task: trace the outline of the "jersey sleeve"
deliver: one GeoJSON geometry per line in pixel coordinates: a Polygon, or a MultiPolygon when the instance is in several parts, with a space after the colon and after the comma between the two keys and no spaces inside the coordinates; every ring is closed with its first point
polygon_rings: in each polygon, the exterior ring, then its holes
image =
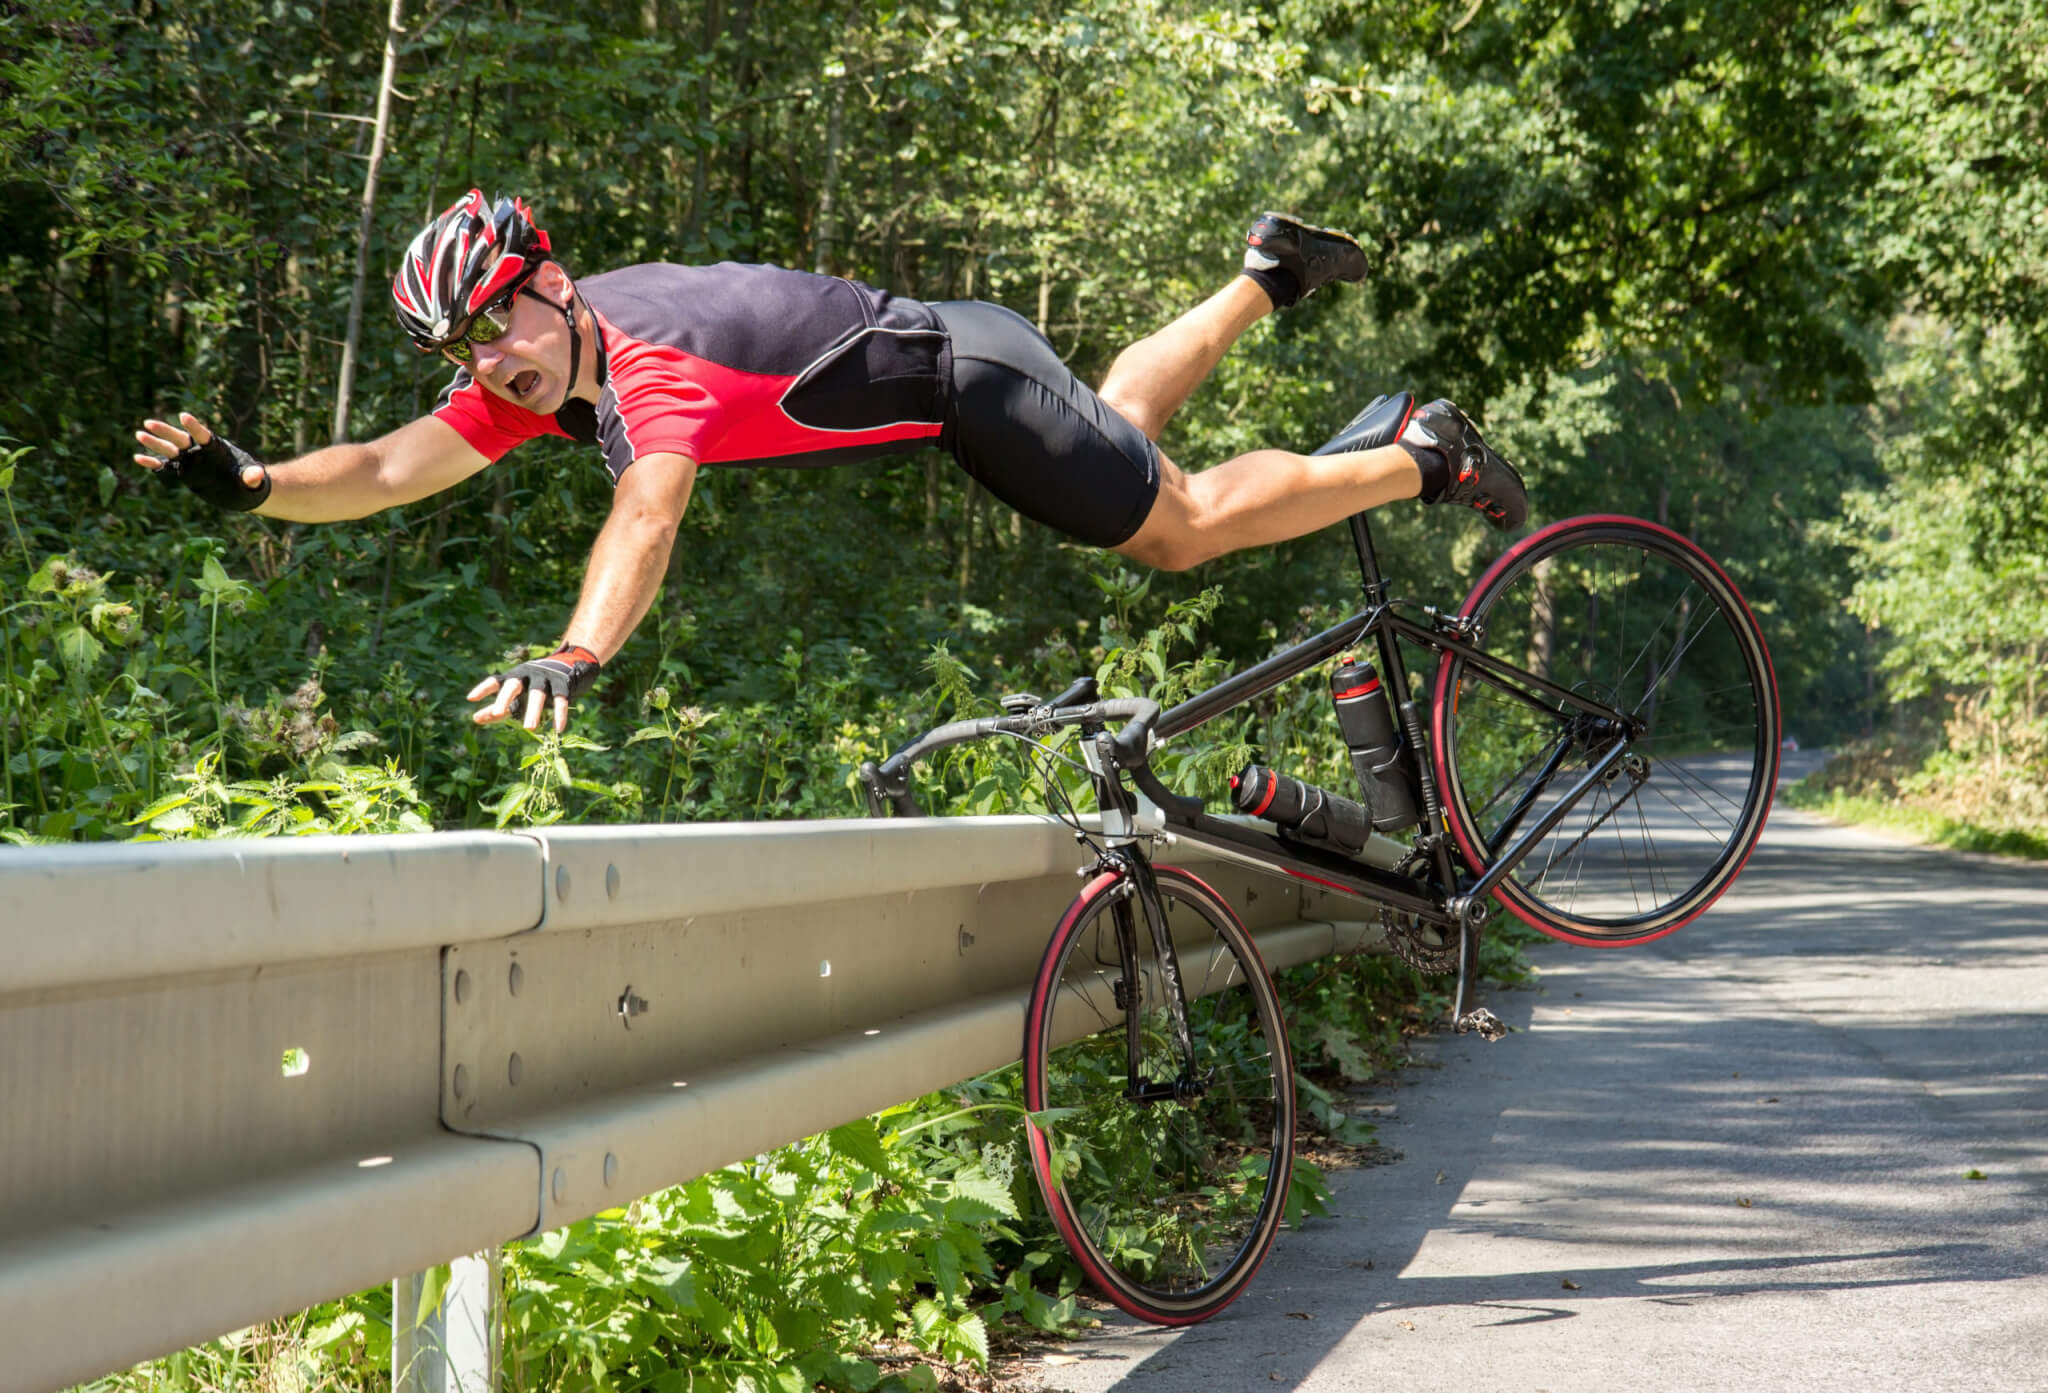
{"type": "Polygon", "coordinates": [[[551,417],[542,416],[492,394],[475,381],[466,369],[459,369],[432,414],[455,429],[470,446],[494,462],[519,444],[543,434],[568,435],[551,417]]]}
{"type": "Polygon", "coordinates": [[[627,353],[614,352],[604,392],[612,398],[613,411],[600,410],[601,437],[608,469],[616,481],[636,458],[657,453],[677,453],[696,461],[704,459],[724,431],[728,414],[716,368],[666,346],[638,343],[627,353]]]}

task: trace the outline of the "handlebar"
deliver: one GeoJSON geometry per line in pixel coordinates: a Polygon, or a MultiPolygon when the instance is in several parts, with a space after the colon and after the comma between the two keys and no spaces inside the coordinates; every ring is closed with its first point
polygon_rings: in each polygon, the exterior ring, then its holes
{"type": "Polygon", "coordinates": [[[952,722],[925,732],[879,765],[866,760],[858,770],[870,816],[923,816],[910,791],[909,768],[919,759],[942,749],[999,734],[1036,735],[1069,725],[1102,726],[1121,719],[1128,723],[1110,739],[1115,759],[1123,769],[1145,768],[1151,733],[1163,710],[1157,702],[1142,698],[1109,699],[1071,706],[1073,699],[1094,696],[1094,678],[1082,678],[1054,700],[1017,713],[952,722]]]}

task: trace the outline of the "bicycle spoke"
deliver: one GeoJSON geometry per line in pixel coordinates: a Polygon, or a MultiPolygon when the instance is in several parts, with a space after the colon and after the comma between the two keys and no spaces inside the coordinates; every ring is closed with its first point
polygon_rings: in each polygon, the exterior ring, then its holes
{"type": "Polygon", "coordinates": [[[1648,786],[1675,811],[1685,817],[1703,832],[1712,837],[1718,837],[1723,835],[1701,823],[1688,809],[1674,800],[1652,781],[1648,786]]]}
{"type": "MultiPolygon", "coordinates": [[[[1637,912],[1642,913],[1641,896],[1635,882],[1634,869],[1629,860],[1626,842],[1622,835],[1620,823],[1613,824],[1616,843],[1629,883],[1632,899],[1637,912]]],[[[1607,815],[1602,818],[1603,823],[1611,822],[1612,808],[1607,815]]]]}
{"type": "MultiPolygon", "coordinates": [[[[1644,811],[1643,799],[1637,798],[1634,802],[1634,811],[1645,846],[1654,847],[1654,841],[1644,811]]],[[[1659,893],[1656,884],[1656,875],[1661,863],[1656,857],[1650,856],[1650,862],[1653,893],[1659,893]]],[[[1667,901],[1671,899],[1669,878],[1667,873],[1662,893],[1667,901]]]]}
{"type": "Polygon", "coordinates": [[[1064,998],[1071,999],[1078,998],[1096,1018],[1102,1027],[1106,1029],[1111,1028],[1117,1024],[1096,1005],[1095,994],[1091,991],[1083,989],[1068,981],[1063,981],[1060,986],[1064,998]]]}
{"type": "Polygon", "coordinates": [[[1732,804],[1727,797],[1689,771],[1680,763],[1674,760],[1665,762],[1658,767],[1672,773],[1683,783],[1694,790],[1705,801],[1719,801],[1724,808],[1731,809],[1733,815],[1728,818],[1729,825],[1733,827],[1740,816],[1741,808],[1739,804],[1732,804]]]}
{"type": "Polygon", "coordinates": [[[1691,592],[1690,588],[1674,599],[1647,640],[1643,644],[1630,666],[1617,679],[1615,685],[1619,690],[1649,655],[1666,622],[1681,611],[1691,592]]]}
{"type": "MultiPolygon", "coordinates": [[[[1665,662],[1657,684],[1659,686],[1680,670],[1682,659],[1706,632],[1714,627],[1714,620],[1718,615],[1718,611],[1709,611],[1703,618],[1700,627],[1677,648],[1665,662]]],[[[1649,693],[1645,694],[1644,702],[1649,701],[1649,693]]],[[[1643,703],[1638,703],[1639,710],[1643,703]]]]}

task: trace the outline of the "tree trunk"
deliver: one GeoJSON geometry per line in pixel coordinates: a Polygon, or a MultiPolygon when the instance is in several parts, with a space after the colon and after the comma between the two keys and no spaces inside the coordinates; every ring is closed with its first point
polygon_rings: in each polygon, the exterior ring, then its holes
{"type": "Polygon", "coordinates": [[[835,193],[840,155],[844,95],[846,79],[842,77],[833,84],[828,110],[826,158],[818,207],[817,224],[814,241],[814,272],[828,275],[834,236],[835,193]]]}
{"type": "MultiPolygon", "coordinates": [[[[749,106],[740,123],[738,156],[735,168],[728,173],[728,180],[736,192],[738,204],[744,209],[748,237],[747,256],[757,261],[760,256],[760,237],[759,220],[753,206],[753,158],[756,141],[757,112],[749,106]]],[[[749,101],[758,84],[758,71],[751,52],[751,27],[753,16],[753,0],[737,0],[733,13],[734,60],[731,66],[737,75],[737,97],[742,102],[749,101]]]]}
{"type": "Polygon", "coordinates": [[[981,489],[971,478],[966,483],[966,493],[958,574],[958,596],[963,605],[967,600],[972,579],[974,553],[981,489]]]}
{"type": "Polygon", "coordinates": [[[308,453],[310,446],[308,426],[308,391],[315,369],[312,318],[304,284],[303,264],[297,253],[292,253],[285,261],[285,280],[286,296],[293,305],[297,320],[298,363],[294,377],[292,413],[292,457],[297,458],[308,453]]]}
{"type": "Polygon", "coordinates": [[[373,226],[377,179],[387,137],[401,23],[403,0],[391,0],[379,85],[373,138],[361,202],[355,273],[342,356],[331,433],[332,443],[340,443],[348,439],[348,422],[366,284],[370,239],[373,226]]]}
{"type": "Polygon", "coordinates": [[[509,582],[510,546],[509,510],[510,481],[509,474],[502,466],[493,470],[492,499],[489,517],[491,540],[491,563],[487,581],[490,588],[502,595],[509,582]]]}
{"type": "Polygon", "coordinates": [[[1531,629],[1528,647],[1525,657],[1525,666],[1539,677],[1550,678],[1556,637],[1555,626],[1555,598],[1548,576],[1539,574],[1532,598],[1530,619],[1531,629]]]}
{"type": "MultiPolygon", "coordinates": [[[[706,134],[711,128],[713,116],[713,65],[707,65],[700,77],[697,96],[697,128],[694,134],[695,150],[692,173],[689,233],[692,243],[702,244],[705,231],[705,208],[709,199],[709,172],[710,148],[706,134]]],[[[705,0],[703,16],[703,45],[706,53],[716,53],[723,26],[720,0],[705,0]]]]}

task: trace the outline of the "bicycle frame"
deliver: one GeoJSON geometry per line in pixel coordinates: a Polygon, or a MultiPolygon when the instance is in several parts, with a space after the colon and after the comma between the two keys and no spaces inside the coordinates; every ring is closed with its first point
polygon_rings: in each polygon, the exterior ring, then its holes
{"type": "MultiPolygon", "coordinates": [[[[1048,729],[1062,711],[1073,713],[1103,818],[1104,842],[1149,885],[1137,805],[1123,777],[1157,805],[1171,833],[1218,855],[1369,901],[1460,934],[1460,968],[1455,1017],[1462,1021],[1474,986],[1479,930],[1491,912],[1493,891],[1590,792],[1622,773],[1632,742],[1646,730],[1640,719],[1482,651],[1483,632],[1475,620],[1425,607],[1426,626],[1398,613],[1378,563],[1366,514],[1348,519],[1367,606],[1363,611],[1161,713],[1152,703],[1121,701],[1152,710],[1120,735],[1112,737],[1092,701],[1092,682],[1085,679],[1048,705],[1020,696],[1014,716],[953,723],[926,733],[879,765],[861,768],[871,811],[880,816],[886,803],[905,815],[919,815],[909,793],[908,768],[921,753],[1004,730],[1048,729]],[[1182,734],[1369,639],[1376,645],[1382,686],[1393,700],[1422,804],[1421,830],[1397,870],[1386,870],[1349,856],[1213,817],[1199,800],[1171,792],[1150,767],[1146,740],[1182,734]],[[1470,882],[1461,878],[1420,712],[1413,696],[1401,640],[1460,659],[1462,677],[1482,681],[1551,719],[1569,721],[1533,784],[1497,827],[1484,869],[1470,882]],[[1574,747],[1598,751],[1580,777],[1531,827],[1521,825],[1574,747]]],[[[1626,802],[1644,777],[1639,761],[1627,763],[1632,786],[1613,806],[1626,802]]],[[[1156,908],[1146,894],[1146,918],[1156,908]]]]}
{"type": "MultiPolygon", "coordinates": [[[[1411,756],[1423,808],[1423,833],[1416,843],[1431,875],[1420,876],[1391,871],[1212,816],[1196,801],[1168,791],[1145,764],[1119,769],[1105,742],[1100,761],[1091,760],[1104,817],[1121,822],[1133,815],[1116,774],[1124,771],[1159,808],[1173,834],[1218,855],[1374,902],[1461,934],[1463,949],[1455,1015],[1462,1018],[1472,994],[1478,932],[1489,912],[1491,891],[1594,789],[1612,776],[1643,727],[1636,718],[1486,653],[1471,642],[1481,637],[1469,620],[1429,610],[1432,624],[1422,625],[1397,613],[1379,564],[1365,513],[1348,519],[1367,607],[1355,615],[1166,710],[1155,728],[1160,739],[1184,733],[1369,639],[1375,642],[1383,689],[1389,692],[1411,756]],[[1572,711],[1610,738],[1608,747],[1534,827],[1520,827],[1537,789],[1533,788],[1505,819],[1497,842],[1491,862],[1475,881],[1462,882],[1444,826],[1443,806],[1401,641],[1457,655],[1472,675],[1553,718],[1572,711]]],[[[1561,744],[1537,785],[1555,775],[1566,746],[1561,744]]]]}

